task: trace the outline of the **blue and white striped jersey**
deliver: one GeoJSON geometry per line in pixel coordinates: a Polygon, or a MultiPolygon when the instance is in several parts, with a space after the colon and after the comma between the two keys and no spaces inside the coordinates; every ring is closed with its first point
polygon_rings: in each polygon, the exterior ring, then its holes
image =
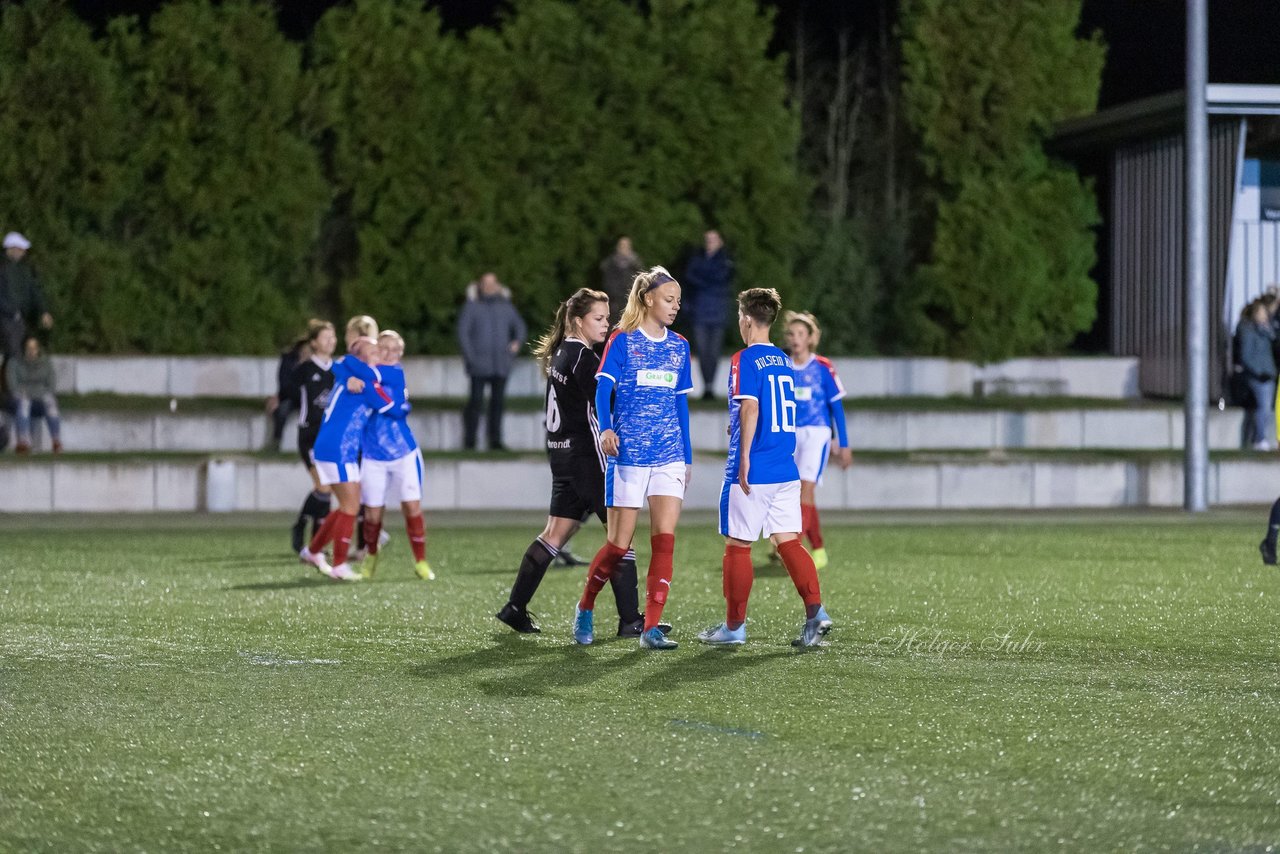
{"type": "Polygon", "coordinates": [[[346,389],[347,378],[355,377],[364,381],[367,390],[382,379],[378,369],[367,365],[352,355],[347,355],[333,362],[334,385],[313,451],[315,459],[331,462],[356,462],[360,457],[364,429],[370,410],[365,394],[353,394],[346,389]]]}
{"type": "Polygon", "coordinates": [[[609,339],[597,377],[606,376],[614,381],[613,427],[619,438],[618,465],[653,467],[684,461],[684,438],[677,407],[677,396],[692,391],[689,344],[685,338],[669,330],[659,339],[650,338],[642,329],[629,332],[615,331],[609,339]]]}
{"type": "Polygon", "coordinates": [[[409,403],[404,372],[400,365],[385,365],[378,368],[382,380],[371,389],[366,388],[366,396],[371,390],[377,397],[368,401],[376,407],[364,428],[363,453],[365,458],[378,461],[394,461],[412,453],[419,447],[406,419],[411,407],[409,403]]]}

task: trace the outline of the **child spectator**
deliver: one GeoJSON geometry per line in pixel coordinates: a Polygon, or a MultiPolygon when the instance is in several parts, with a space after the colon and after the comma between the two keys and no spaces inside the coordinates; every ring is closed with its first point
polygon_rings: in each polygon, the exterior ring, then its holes
{"type": "Polygon", "coordinates": [[[55,378],[53,365],[49,356],[43,351],[37,338],[28,335],[24,341],[22,356],[8,359],[5,368],[6,385],[14,401],[16,437],[16,453],[26,454],[31,451],[32,441],[31,422],[34,404],[38,401],[50,433],[53,453],[59,453],[62,449],[60,434],[60,416],[55,395],[55,378]]]}

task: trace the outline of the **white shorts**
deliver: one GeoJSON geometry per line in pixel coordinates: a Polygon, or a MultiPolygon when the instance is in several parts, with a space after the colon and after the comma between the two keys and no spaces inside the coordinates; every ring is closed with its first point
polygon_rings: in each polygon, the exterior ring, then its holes
{"type": "Polygon", "coordinates": [[[796,428],[796,443],[795,460],[799,473],[799,480],[820,484],[829,456],[832,433],[830,427],[806,426],[796,428]]]}
{"type": "Polygon", "coordinates": [[[652,496],[669,496],[684,499],[686,485],[686,465],[682,461],[654,467],[619,465],[611,458],[607,458],[605,477],[605,507],[638,508],[645,504],[645,499],[652,496]]]}
{"type": "Polygon", "coordinates": [[[385,507],[388,499],[398,504],[409,501],[420,501],[422,497],[423,462],[420,450],[415,451],[393,461],[363,460],[361,467],[361,503],[369,507],[385,507]]]}
{"type": "Polygon", "coordinates": [[[338,483],[357,482],[361,480],[360,464],[353,462],[339,463],[330,461],[316,460],[313,453],[313,460],[320,483],[324,485],[332,485],[338,483]]]}
{"type": "Polygon", "coordinates": [[[802,528],[799,480],[770,484],[752,484],[750,494],[746,494],[737,482],[726,481],[722,489],[719,518],[721,535],[750,543],[780,533],[799,533],[802,528]]]}

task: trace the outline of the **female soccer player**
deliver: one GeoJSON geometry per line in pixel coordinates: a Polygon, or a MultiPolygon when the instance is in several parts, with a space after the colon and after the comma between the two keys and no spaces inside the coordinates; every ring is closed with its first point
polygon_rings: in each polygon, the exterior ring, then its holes
{"type": "Polygon", "coordinates": [[[813,549],[812,559],[819,570],[825,568],[829,561],[824,545],[816,502],[816,487],[820,484],[830,450],[833,425],[838,443],[833,456],[842,469],[847,469],[852,462],[842,401],[845,392],[831,361],[815,354],[822,333],[813,314],[787,312],[785,338],[794,367],[796,407],[796,458],[801,484],[801,506],[803,533],[807,536],[813,549]]]}
{"type": "MultiPolygon", "coordinates": [[[[331,513],[306,547],[299,553],[302,560],[315,566],[319,571],[339,580],[359,580],[360,576],[347,563],[352,535],[360,508],[359,463],[364,427],[371,410],[362,391],[380,381],[380,373],[367,362],[376,358],[377,341],[369,337],[357,337],[350,345],[348,355],[334,362],[332,367],[335,383],[312,454],[321,484],[332,485],[339,504],[338,512],[331,513]],[[330,542],[334,542],[334,560],[331,568],[324,559],[323,549],[330,542]]],[[[369,318],[354,318],[348,325],[348,338],[363,329],[370,329],[376,333],[376,324],[369,318]]]]}
{"type": "Polygon", "coordinates": [[[651,553],[641,645],[650,649],[672,649],[677,646],[659,626],[671,583],[675,531],[691,472],[692,458],[687,395],[692,391],[689,343],[669,328],[680,309],[681,285],[661,266],[636,275],[617,330],[610,336],[597,377],[595,405],[600,427],[600,445],[606,456],[605,501],[607,508],[607,541],[591,562],[583,595],[575,610],[573,637],[578,644],[592,643],[594,600],[631,545],[641,504],[648,500],[651,524],[651,553]]]}
{"type": "Polygon", "coordinates": [[[435,576],[425,557],[425,530],[421,508],[423,465],[421,452],[406,419],[410,410],[404,372],[400,364],[404,351],[404,340],[396,331],[386,329],[378,337],[378,371],[381,380],[374,388],[376,409],[365,425],[362,446],[360,489],[364,514],[362,526],[368,552],[360,571],[363,578],[372,578],[378,566],[382,518],[388,494],[398,497],[415,562],[415,572],[422,580],[434,580],[435,576]]]}
{"type": "Polygon", "coordinates": [[[299,391],[297,436],[299,455],[311,478],[313,487],[304,502],[292,530],[293,552],[299,553],[308,540],[306,528],[308,519],[312,521],[311,532],[313,536],[329,513],[331,502],[330,486],[321,483],[311,454],[333,386],[332,357],[337,344],[336,334],[332,323],[314,319],[309,322],[305,344],[311,356],[298,365],[288,383],[299,391]]]}
{"type": "Polygon", "coordinates": [[[776,289],[752,288],[739,294],[739,330],[746,347],[732,357],[729,382],[730,440],[720,507],[720,533],[727,539],[723,562],[723,588],[727,603],[727,621],[698,634],[699,641],[715,645],[739,645],[746,642],[746,610],[753,579],[750,545],[762,536],[772,539],[805,607],[805,620],[797,645],[815,646],[832,624],[823,608],[816,566],[798,538],[801,525],[800,476],[796,462],[797,416],[794,371],[790,358],[770,342],[770,329],[782,305],[776,289]]]}
{"type": "MultiPolygon", "coordinates": [[[[525,551],[508,601],[495,617],[520,633],[536,633],[540,630],[526,609],[553,559],[592,513],[605,523],[604,486],[605,458],[597,438],[595,406],[596,374],[601,361],[592,347],[603,343],[608,333],[609,303],[606,293],[582,287],[560,305],[552,325],[533,350],[546,372],[546,446],[553,480],[549,514],[545,527],[525,551]]],[[[634,552],[629,549],[610,579],[619,612],[619,636],[640,636],[643,624],[638,608],[634,552]]]]}

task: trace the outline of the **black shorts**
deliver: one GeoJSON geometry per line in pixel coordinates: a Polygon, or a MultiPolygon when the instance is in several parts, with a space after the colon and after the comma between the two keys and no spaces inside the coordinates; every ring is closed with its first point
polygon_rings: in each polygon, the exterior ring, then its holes
{"type": "Polygon", "coordinates": [[[304,465],[309,470],[314,464],[311,454],[318,435],[298,433],[298,453],[304,465]]]}
{"type": "Polygon", "coordinates": [[[549,512],[551,516],[585,521],[594,514],[603,523],[606,519],[604,496],[604,476],[597,457],[560,457],[552,455],[550,459],[553,478],[549,512]]]}

